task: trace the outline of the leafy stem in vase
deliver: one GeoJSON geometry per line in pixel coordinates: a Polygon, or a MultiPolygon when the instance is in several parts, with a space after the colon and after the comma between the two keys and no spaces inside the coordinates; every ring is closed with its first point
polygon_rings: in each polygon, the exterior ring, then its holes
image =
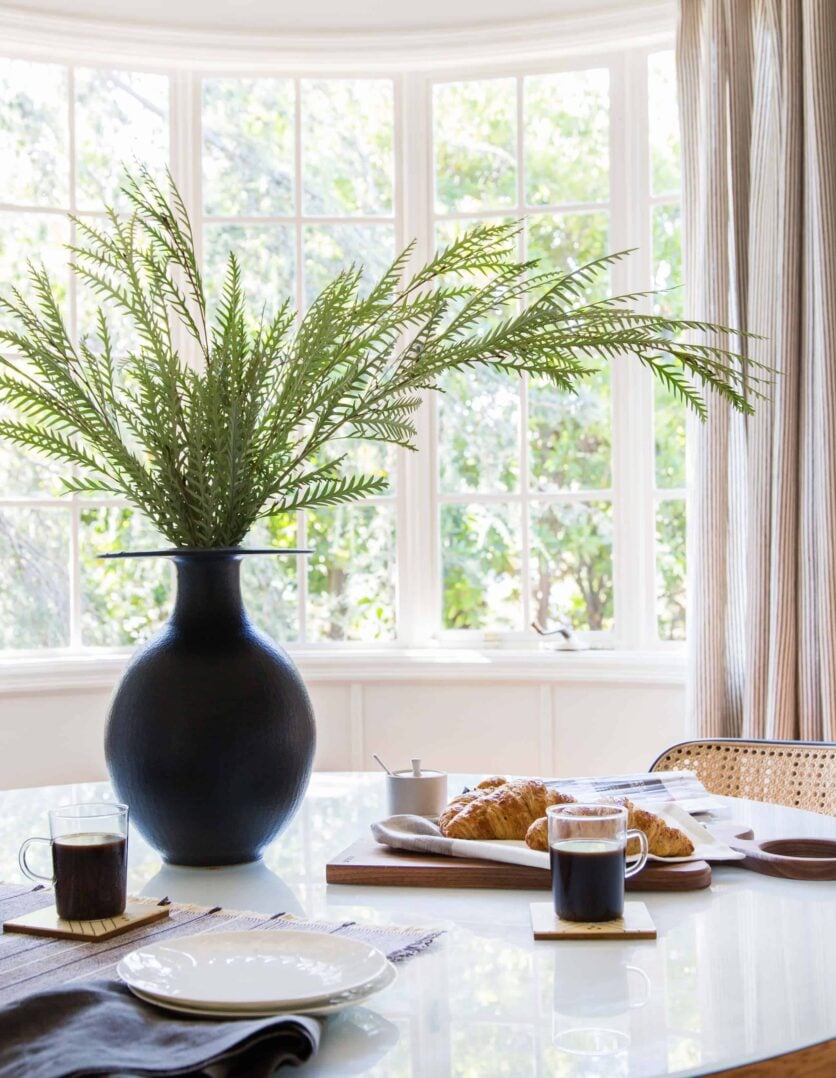
{"type": "Polygon", "coordinates": [[[144,167],[126,177],[129,215],[109,209],[107,228],[74,217],[79,243],[72,248],[74,274],[99,297],[95,340],[72,341],[44,268],[30,265],[31,302],[15,289],[0,304],[13,328],[0,327],[0,400],[13,414],[0,418],[0,438],[68,465],[66,491],[117,494],[138,508],[175,547],[210,548],[239,546],[259,517],[351,501],[385,490],[383,475],[349,473],[344,456],[328,457],[337,439],[363,439],[414,448],[414,414],[425,390],[438,390],[444,374],[487,365],[517,377],[525,374],[570,394],[597,372],[597,364],[634,358],[704,419],[710,394],[748,415],[769,381],[770,369],[713,342],[739,332],[725,327],[637,312],[642,293],[589,301],[594,280],[630,252],[610,254],[571,271],[542,272],[535,261],[520,262],[515,254],[519,224],[484,225],[469,230],[413,272],[414,244],[406,248],[365,294],[362,267],[346,267],[323,289],[300,320],[289,301],[255,317],[245,302],[240,261],[229,254],[221,297],[210,312],[187,210],[172,180],[161,187],[144,167]],[[107,312],[118,313],[131,325],[136,344],[126,355],[118,357],[107,312]]]}

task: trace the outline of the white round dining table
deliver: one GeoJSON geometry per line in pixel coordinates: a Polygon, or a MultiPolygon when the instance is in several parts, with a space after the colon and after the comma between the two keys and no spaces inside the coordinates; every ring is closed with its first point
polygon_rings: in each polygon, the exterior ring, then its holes
{"type": "MultiPolygon", "coordinates": [[[[528,904],[548,898],[542,891],[413,888],[325,884],[325,864],[386,814],[383,775],[318,772],[296,817],[267,850],[261,863],[202,870],[165,865],[136,832],[130,838],[129,886],[133,893],[192,903],[269,913],[290,912],[313,918],[441,927],[447,931],[423,953],[400,965],[397,982],[366,1004],[329,1019],[318,1056],[299,1071],[308,1076],[378,1075],[393,1078],[600,1076],[704,1075],[802,1049],[836,1037],[836,882],[803,882],[764,876],[732,864],[714,865],[711,888],[688,892],[642,893],[659,934],[655,941],[533,941],[528,904]]],[[[0,880],[18,881],[17,848],[25,837],[45,833],[47,810],[62,804],[113,796],[103,782],[0,792],[0,880]]],[[[758,839],[805,836],[836,838],[836,818],[731,798],[722,798],[718,816],[750,826],[758,839]]],[[[451,793],[474,779],[463,775],[450,777],[451,793]]]]}

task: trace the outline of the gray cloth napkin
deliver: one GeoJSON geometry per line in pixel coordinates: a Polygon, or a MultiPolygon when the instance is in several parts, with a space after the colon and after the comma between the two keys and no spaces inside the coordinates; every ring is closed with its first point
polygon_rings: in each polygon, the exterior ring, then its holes
{"type": "Polygon", "coordinates": [[[0,1078],[79,1078],[91,1076],[187,1076],[211,1078],[268,1078],[281,1063],[298,1065],[312,1057],[318,1047],[322,1025],[313,1017],[287,1016],[247,1020],[182,1019],[136,999],[124,985],[111,981],[90,981],[83,984],[49,990],[25,998],[0,1010],[0,1078]]]}

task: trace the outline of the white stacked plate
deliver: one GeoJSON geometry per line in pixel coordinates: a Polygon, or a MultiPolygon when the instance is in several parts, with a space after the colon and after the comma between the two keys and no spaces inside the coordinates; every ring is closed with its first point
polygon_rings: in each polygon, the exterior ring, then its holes
{"type": "Polygon", "coordinates": [[[150,1003],[175,1012],[220,1018],[267,1017],[284,1013],[329,1014],[360,1003],[392,984],[397,975],[394,967],[376,947],[348,938],[323,933],[286,930],[253,930],[210,932],[142,946],[121,959],[116,971],[134,994],[150,1003]]]}

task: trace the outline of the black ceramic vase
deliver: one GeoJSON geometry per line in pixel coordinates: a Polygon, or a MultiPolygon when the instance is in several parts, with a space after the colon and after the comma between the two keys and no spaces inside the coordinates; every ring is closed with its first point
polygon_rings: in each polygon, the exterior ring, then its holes
{"type": "Polygon", "coordinates": [[[242,603],[239,576],[242,555],[259,551],[223,550],[158,552],[173,557],[177,571],[177,597],[171,619],[132,659],[115,694],[106,728],[106,761],[118,799],[129,805],[133,822],[168,863],[206,867],[253,861],[296,812],[309,780],[315,746],[315,727],[311,703],[300,675],[286,653],[253,626],[242,603]]]}

